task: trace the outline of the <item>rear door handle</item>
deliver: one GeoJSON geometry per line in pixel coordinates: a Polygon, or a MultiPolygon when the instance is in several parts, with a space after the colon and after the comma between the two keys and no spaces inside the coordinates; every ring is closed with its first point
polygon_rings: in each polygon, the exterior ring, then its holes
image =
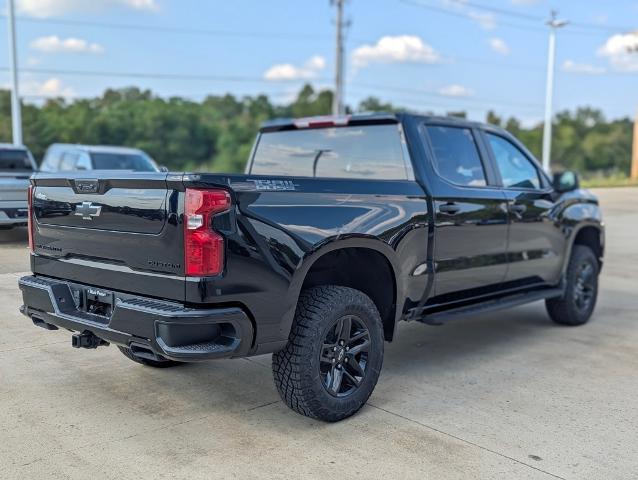
{"type": "Polygon", "coordinates": [[[449,215],[453,215],[458,213],[461,211],[461,207],[457,204],[452,202],[448,202],[448,203],[440,205],[439,205],[438,209],[440,213],[448,214],[449,215]]]}

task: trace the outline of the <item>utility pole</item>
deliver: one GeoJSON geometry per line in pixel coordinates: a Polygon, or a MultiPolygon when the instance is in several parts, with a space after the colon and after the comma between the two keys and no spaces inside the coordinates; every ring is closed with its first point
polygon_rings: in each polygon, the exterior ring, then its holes
{"type": "Polygon", "coordinates": [[[556,30],[567,25],[568,21],[558,20],[556,11],[551,11],[551,19],[546,22],[550,29],[548,53],[547,73],[544,128],[543,136],[542,159],[543,168],[548,174],[550,171],[551,146],[552,138],[553,99],[555,61],[556,39],[556,30]]]}
{"type": "Polygon", "coordinates": [[[344,30],[349,24],[343,20],[343,9],[345,0],[331,0],[333,5],[336,5],[337,9],[336,30],[336,47],[335,70],[335,88],[333,97],[332,110],[332,114],[336,116],[345,114],[343,94],[344,62],[344,30]]]}
{"type": "Polygon", "coordinates": [[[633,140],[633,151],[631,169],[631,180],[638,180],[638,113],[637,111],[636,118],[634,125],[633,140]]]}
{"type": "Polygon", "coordinates": [[[23,145],[22,134],[22,128],[20,100],[18,86],[17,51],[16,44],[14,0],[7,0],[8,6],[8,22],[9,42],[11,69],[12,95],[11,93],[12,129],[13,144],[17,145],[23,145]]]}

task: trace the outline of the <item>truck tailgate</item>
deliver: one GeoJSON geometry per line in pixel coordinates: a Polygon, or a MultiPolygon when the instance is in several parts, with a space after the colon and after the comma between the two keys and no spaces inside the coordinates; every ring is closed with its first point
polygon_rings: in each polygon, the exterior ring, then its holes
{"type": "Polygon", "coordinates": [[[0,171],[0,202],[20,202],[22,208],[26,204],[27,198],[27,188],[28,190],[30,172],[4,172],[0,171]]]}
{"type": "Polygon", "coordinates": [[[34,186],[32,197],[34,217],[34,254],[32,264],[34,273],[122,291],[133,291],[139,294],[184,301],[183,236],[179,215],[179,192],[183,189],[180,175],[157,173],[102,172],[65,173],[62,179],[59,174],[37,174],[33,180],[34,186]]]}

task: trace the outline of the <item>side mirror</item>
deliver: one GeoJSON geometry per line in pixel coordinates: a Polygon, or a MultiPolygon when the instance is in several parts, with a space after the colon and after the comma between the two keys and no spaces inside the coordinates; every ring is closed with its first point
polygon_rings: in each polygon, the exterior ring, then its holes
{"type": "Polygon", "coordinates": [[[553,174],[553,186],[555,191],[559,193],[564,193],[579,189],[580,187],[578,174],[572,171],[566,171],[562,172],[553,174]]]}
{"type": "Polygon", "coordinates": [[[159,166],[159,171],[164,173],[169,172],[169,171],[168,167],[164,166],[159,166]]]}

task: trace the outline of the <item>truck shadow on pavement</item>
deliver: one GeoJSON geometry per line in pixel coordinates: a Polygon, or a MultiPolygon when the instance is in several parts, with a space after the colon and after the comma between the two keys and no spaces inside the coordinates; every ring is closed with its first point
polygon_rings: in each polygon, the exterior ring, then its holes
{"type": "Polygon", "coordinates": [[[414,370],[425,371],[432,370],[439,371],[443,368],[462,368],[476,362],[487,361],[496,356],[503,356],[527,347],[533,348],[534,344],[545,341],[557,331],[565,328],[553,324],[546,314],[541,302],[531,305],[489,314],[462,317],[440,326],[429,326],[416,323],[398,325],[394,342],[386,345],[383,373],[388,374],[398,371],[404,373],[414,370]]]}
{"type": "MultiPolygon", "coordinates": [[[[487,364],[493,361],[495,357],[509,355],[522,349],[534,349],[534,344],[545,342],[544,337],[553,335],[560,327],[553,325],[547,317],[541,304],[536,304],[494,314],[462,318],[440,327],[434,327],[418,324],[404,324],[397,327],[397,341],[386,345],[385,361],[379,385],[382,389],[385,382],[399,376],[408,385],[421,385],[424,378],[461,374],[469,367],[475,368],[483,363],[487,364]]],[[[231,404],[234,411],[251,410],[281,402],[272,382],[269,355],[246,359],[234,360],[223,360],[185,365],[179,368],[153,372],[152,378],[146,377],[147,382],[160,382],[150,389],[167,392],[180,404],[197,405],[212,415],[221,414],[231,404]]]]}
{"type": "Polygon", "coordinates": [[[16,246],[28,243],[28,232],[26,227],[17,227],[10,229],[6,230],[4,229],[0,229],[0,245],[5,246],[16,246]]]}

